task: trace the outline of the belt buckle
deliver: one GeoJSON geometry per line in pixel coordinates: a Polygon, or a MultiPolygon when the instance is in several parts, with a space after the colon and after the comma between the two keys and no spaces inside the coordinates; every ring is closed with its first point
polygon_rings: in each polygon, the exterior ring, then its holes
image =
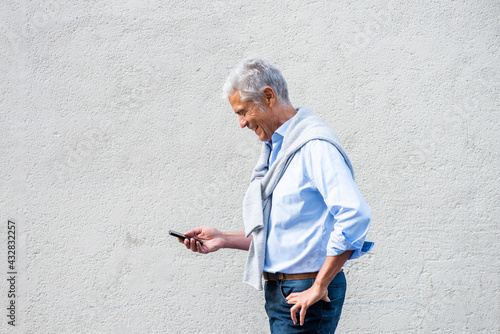
{"type": "Polygon", "coordinates": [[[275,275],[276,281],[280,281],[284,280],[284,274],[279,272],[276,272],[275,275]]]}

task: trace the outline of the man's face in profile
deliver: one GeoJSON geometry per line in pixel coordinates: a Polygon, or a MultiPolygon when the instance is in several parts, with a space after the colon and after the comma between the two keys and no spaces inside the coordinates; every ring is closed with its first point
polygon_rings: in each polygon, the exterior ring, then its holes
{"type": "Polygon", "coordinates": [[[272,118],[272,114],[262,106],[254,103],[253,101],[241,101],[241,97],[239,91],[235,90],[229,97],[229,101],[234,111],[238,116],[241,128],[247,127],[251,130],[255,132],[261,141],[270,141],[273,134],[276,129],[272,126],[275,123],[272,118]]]}

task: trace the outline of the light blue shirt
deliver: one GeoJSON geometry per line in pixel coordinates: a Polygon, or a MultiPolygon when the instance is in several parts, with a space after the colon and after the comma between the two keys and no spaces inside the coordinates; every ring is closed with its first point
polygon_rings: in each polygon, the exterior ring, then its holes
{"type": "MultiPolygon", "coordinates": [[[[336,256],[348,250],[354,250],[351,259],[357,258],[370,249],[361,250],[371,221],[371,211],[361,194],[343,157],[334,145],[324,140],[312,140],[305,144],[295,155],[281,178],[272,195],[272,203],[268,229],[264,270],[268,272],[302,273],[319,271],[327,256],[336,256]]],[[[270,165],[275,161],[290,122],[288,119],[273,135],[270,144],[272,150],[269,159],[270,165]]]]}

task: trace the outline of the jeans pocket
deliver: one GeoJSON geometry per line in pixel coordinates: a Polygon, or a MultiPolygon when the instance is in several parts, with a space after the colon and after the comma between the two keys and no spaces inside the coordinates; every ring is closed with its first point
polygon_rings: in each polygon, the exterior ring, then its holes
{"type": "Polygon", "coordinates": [[[329,302],[331,303],[335,301],[344,300],[346,292],[346,283],[345,274],[342,272],[336,275],[336,276],[329,285],[328,288],[328,296],[331,301],[329,302]]]}
{"type": "Polygon", "coordinates": [[[282,297],[282,302],[287,305],[290,305],[286,299],[291,293],[300,292],[304,291],[310,288],[314,282],[314,279],[300,279],[302,280],[297,280],[281,281],[280,284],[280,289],[282,297]]]}
{"type": "Polygon", "coordinates": [[[336,285],[334,286],[330,286],[328,289],[328,296],[331,302],[340,299],[345,299],[346,287],[345,285],[336,285]]]}

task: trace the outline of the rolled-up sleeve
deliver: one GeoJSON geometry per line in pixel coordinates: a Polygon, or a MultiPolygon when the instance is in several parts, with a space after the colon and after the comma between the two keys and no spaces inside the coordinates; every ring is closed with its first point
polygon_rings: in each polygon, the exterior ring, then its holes
{"type": "Polygon", "coordinates": [[[350,250],[354,251],[350,259],[358,258],[373,248],[373,242],[365,242],[365,238],[368,232],[371,220],[371,210],[361,194],[342,155],[335,146],[328,142],[321,140],[314,140],[308,144],[311,154],[307,168],[308,175],[322,196],[327,207],[333,218],[333,228],[327,246],[327,256],[335,256],[350,250]]]}

